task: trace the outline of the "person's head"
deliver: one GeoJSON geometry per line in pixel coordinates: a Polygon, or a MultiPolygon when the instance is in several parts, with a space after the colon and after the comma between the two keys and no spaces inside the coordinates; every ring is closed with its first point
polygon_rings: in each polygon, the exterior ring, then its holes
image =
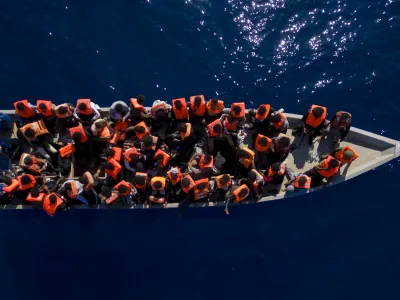
{"type": "Polygon", "coordinates": [[[40,103],[38,106],[39,109],[43,112],[47,112],[47,108],[45,104],[44,103],[40,103]]]}
{"type": "Polygon", "coordinates": [[[189,187],[190,183],[191,183],[190,179],[185,177],[185,178],[182,179],[181,183],[182,187],[186,188],[189,187]]]}
{"type": "Polygon", "coordinates": [[[216,124],[213,126],[213,130],[217,133],[219,134],[222,133],[222,129],[223,129],[221,125],[222,124],[216,124]]]}
{"type": "Polygon", "coordinates": [[[136,175],[135,178],[135,183],[138,185],[144,185],[146,181],[146,178],[144,176],[136,175]]]}
{"type": "Polygon", "coordinates": [[[259,115],[261,115],[265,114],[267,110],[265,106],[264,107],[263,105],[259,107],[257,112],[258,112],[259,115]]]}
{"type": "Polygon", "coordinates": [[[174,103],[174,105],[177,110],[181,110],[183,105],[182,104],[181,100],[175,100],[174,103]]]}
{"type": "Polygon", "coordinates": [[[185,123],[179,123],[177,129],[180,133],[185,133],[187,129],[187,127],[185,123]]]}
{"type": "Polygon", "coordinates": [[[249,172],[249,176],[248,176],[250,180],[254,182],[255,180],[256,182],[257,176],[255,172],[249,172]]]}
{"type": "Polygon", "coordinates": [[[122,113],[123,111],[123,105],[121,103],[117,103],[115,106],[115,111],[119,112],[117,113],[122,113]]]}
{"type": "Polygon", "coordinates": [[[242,189],[241,190],[239,193],[239,197],[245,197],[249,192],[248,188],[247,187],[242,189]]]}
{"type": "Polygon", "coordinates": [[[238,152],[238,156],[241,158],[249,158],[249,154],[243,149],[239,149],[238,152]]]}
{"type": "Polygon", "coordinates": [[[129,156],[131,162],[135,163],[138,162],[139,158],[139,154],[137,153],[131,153],[129,156]]]}
{"type": "Polygon", "coordinates": [[[278,162],[274,163],[273,163],[270,168],[271,168],[272,172],[276,172],[275,173],[279,171],[280,169],[280,163],[278,162]]]}
{"type": "Polygon", "coordinates": [[[171,178],[173,179],[177,179],[178,177],[178,171],[176,169],[172,169],[170,175],[171,173],[171,178]]]}
{"type": "Polygon", "coordinates": [[[78,177],[78,180],[80,183],[85,185],[88,184],[88,179],[85,177],[82,176],[78,177]]]}
{"type": "Polygon", "coordinates": [[[145,127],[140,125],[139,126],[135,126],[135,132],[141,134],[145,133],[145,127]]]}
{"type": "Polygon", "coordinates": [[[56,195],[53,194],[49,196],[49,200],[50,204],[54,205],[55,204],[57,199],[56,195]]]}
{"type": "Polygon", "coordinates": [[[112,190],[111,188],[107,186],[103,186],[101,189],[101,194],[106,197],[108,198],[109,197],[112,195],[112,190]]]}
{"type": "Polygon", "coordinates": [[[160,109],[156,112],[155,117],[158,118],[165,118],[167,114],[167,112],[162,109],[160,109]]]}
{"type": "Polygon", "coordinates": [[[196,96],[194,99],[194,103],[195,107],[199,107],[200,106],[202,102],[202,98],[200,96],[196,96]]]}
{"type": "Polygon", "coordinates": [[[31,182],[31,178],[27,175],[22,175],[21,178],[21,183],[24,185],[30,184],[31,182]]]}
{"type": "Polygon", "coordinates": [[[115,166],[111,163],[108,162],[104,164],[104,166],[105,170],[109,170],[110,171],[114,170],[115,167],[113,167],[115,166]]]}
{"type": "Polygon", "coordinates": [[[216,98],[212,98],[210,101],[210,103],[211,109],[215,110],[218,106],[218,99],[216,98]]]}
{"type": "Polygon", "coordinates": [[[72,136],[72,138],[74,141],[74,142],[78,143],[82,141],[83,137],[82,133],[80,132],[74,132],[72,136]]]}
{"type": "Polygon", "coordinates": [[[154,145],[153,144],[153,140],[152,136],[148,135],[143,138],[143,143],[146,147],[154,145]]]}
{"type": "Polygon", "coordinates": [[[18,111],[22,111],[22,113],[25,109],[25,105],[22,103],[18,103],[17,102],[16,107],[18,111]]]}
{"type": "Polygon", "coordinates": [[[27,128],[24,133],[27,138],[34,138],[35,136],[35,131],[31,128],[27,128]]]}
{"type": "Polygon", "coordinates": [[[346,150],[345,152],[344,150],[343,157],[347,160],[352,159],[354,156],[354,152],[350,150],[346,150]]]}
{"type": "Polygon", "coordinates": [[[228,174],[224,174],[224,176],[223,174],[220,180],[220,183],[224,185],[228,183],[230,180],[230,176],[228,174]]]}
{"type": "Polygon", "coordinates": [[[335,159],[331,159],[328,164],[328,168],[330,169],[335,168],[339,166],[339,161],[335,159]]]}
{"type": "Polygon", "coordinates": [[[230,114],[227,118],[227,120],[229,123],[233,123],[235,120],[233,116],[231,115],[230,114]]]}
{"type": "Polygon", "coordinates": [[[281,148],[285,148],[289,147],[290,143],[290,138],[288,137],[280,137],[282,138],[278,139],[278,144],[281,148]]]}
{"type": "Polygon", "coordinates": [[[347,119],[351,118],[351,114],[347,113],[348,112],[343,112],[341,116],[342,121],[343,120],[347,120],[347,119]]]}
{"type": "Polygon", "coordinates": [[[31,165],[33,162],[32,158],[30,156],[26,156],[24,159],[24,164],[27,165],[31,165]]]}
{"type": "Polygon", "coordinates": [[[298,181],[299,186],[302,187],[307,183],[307,178],[304,176],[300,176],[299,180],[298,181]]]}
{"type": "Polygon", "coordinates": [[[86,103],[81,102],[80,104],[79,102],[78,109],[83,111],[87,109],[87,107],[86,103]]]}
{"type": "Polygon", "coordinates": [[[272,123],[279,123],[281,120],[282,119],[280,114],[276,113],[277,114],[272,115],[271,120],[272,123]]]}
{"type": "Polygon", "coordinates": [[[141,94],[142,95],[138,95],[136,99],[137,99],[137,103],[141,105],[142,105],[145,99],[145,96],[141,94]]]}
{"type": "Polygon", "coordinates": [[[262,137],[259,141],[258,143],[261,147],[265,147],[268,143],[268,139],[266,137],[262,137]]]}
{"type": "Polygon", "coordinates": [[[323,115],[324,110],[320,107],[317,107],[313,108],[311,112],[314,116],[314,117],[318,119],[319,118],[323,115]]]}
{"type": "Polygon", "coordinates": [[[163,186],[162,185],[161,181],[155,181],[153,184],[153,188],[155,189],[159,189],[163,186]]]}
{"type": "Polygon", "coordinates": [[[68,183],[65,183],[64,188],[67,190],[72,190],[72,186],[70,182],[66,182],[68,183]]]}
{"type": "Polygon", "coordinates": [[[212,158],[212,155],[208,154],[204,154],[206,155],[202,156],[202,162],[203,164],[207,164],[211,162],[212,158]]]}
{"type": "Polygon", "coordinates": [[[38,197],[40,192],[38,187],[35,187],[31,189],[30,193],[32,197],[38,197]]]}
{"type": "Polygon", "coordinates": [[[12,184],[12,177],[9,176],[5,176],[4,181],[4,183],[8,186],[12,184]]]}
{"type": "Polygon", "coordinates": [[[115,155],[115,151],[111,148],[107,148],[104,150],[104,154],[108,157],[113,157],[115,155]]]}
{"type": "Polygon", "coordinates": [[[232,107],[232,110],[235,115],[239,115],[241,113],[242,109],[239,105],[236,105],[232,107]]]}
{"type": "Polygon", "coordinates": [[[128,188],[124,185],[120,185],[117,190],[118,190],[119,193],[124,194],[128,192],[128,188]]]}
{"type": "Polygon", "coordinates": [[[197,185],[197,189],[201,191],[204,190],[207,186],[208,185],[204,182],[201,183],[197,185]]]}
{"type": "Polygon", "coordinates": [[[66,106],[61,106],[57,108],[57,112],[59,115],[63,115],[67,114],[68,110],[66,106]]]}
{"type": "Polygon", "coordinates": [[[94,124],[96,129],[100,130],[101,129],[106,125],[104,121],[101,120],[101,121],[94,122],[96,123],[94,124]]]}

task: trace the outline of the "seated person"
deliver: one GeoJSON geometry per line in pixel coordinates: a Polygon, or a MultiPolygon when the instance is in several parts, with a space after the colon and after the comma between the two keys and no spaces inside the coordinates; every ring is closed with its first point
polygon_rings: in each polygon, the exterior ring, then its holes
{"type": "Polygon", "coordinates": [[[89,124],[93,123],[93,122],[101,117],[100,112],[101,110],[99,106],[91,101],[90,99],[78,99],[77,104],[77,105],[74,110],[73,115],[75,119],[88,125],[89,124]]]}
{"type": "Polygon", "coordinates": [[[143,121],[147,122],[150,118],[150,114],[147,113],[143,105],[144,104],[145,96],[143,95],[138,95],[137,98],[131,98],[130,101],[131,105],[130,106],[130,114],[131,124],[134,126],[138,124],[143,121]]]}
{"type": "Polygon", "coordinates": [[[312,179],[306,175],[302,174],[295,173],[292,169],[288,168],[287,167],[286,174],[288,178],[288,182],[284,184],[286,188],[286,192],[296,192],[297,194],[308,193],[310,189],[312,179]]]}
{"type": "Polygon", "coordinates": [[[338,160],[330,156],[327,156],[329,157],[325,159],[319,163],[319,164],[303,174],[310,177],[311,177],[312,181],[311,182],[311,187],[315,187],[321,185],[324,179],[328,182],[333,178],[333,176],[339,173],[340,164],[338,160]]]}
{"type": "Polygon", "coordinates": [[[268,170],[265,180],[267,182],[275,185],[282,184],[283,181],[286,173],[286,169],[287,163],[285,162],[276,162],[272,164],[268,170]]]}
{"type": "Polygon", "coordinates": [[[188,165],[190,175],[196,180],[198,179],[210,177],[213,171],[213,156],[209,154],[201,155],[203,154],[197,153],[192,157],[192,158],[188,165]]]}
{"type": "Polygon", "coordinates": [[[129,107],[125,102],[121,101],[114,101],[110,107],[109,114],[109,116],[110,120],[115,123],[115,122],[120,121],[124,122],[128,120],[130,113],[130,109],[129,107]]]}
{"type": "Polygon", "coordinates": [[[276,111],[271,116],[270,121],[271,123],[269,129],[270,127],[270,136],[277,136],[280,134],[286,134],[287,131],[289,127],[289,123],[286,117],[282,112],[276,111]]]}
{"type": "Polygon", "coordinates": [[[243,184],[239,186],[234,186],[227,192],[226,196],[227,202],[226,200],[225,212],[228,216],[230,214],[228,208],[229,204],[232,202],[235,204],[239,203],[244,200],[250,195],[250,191],[246,184],[243,184]]]}
{"type": "Polygon", "coordinates": [[[309,145],[313,145],[314,140],[316,137],[321,135],[322,131],[326,128],[327,124],[326,125],[327,108],[322,106],[312,105],[308,111],[308,112],[303,115],[302,122],[297,128],[293,130],[293,135],[300,135],[304,132],[309,138],[309,145]]]}
{"type": "Polygon", "coordinates": [[[165,177],[158,176],[151,178],[151,183],[150,183],[152,191],[151,190],[151,194],[149,197],[149,206],[153,205],[152,204],[152,203],[157,204],[163,204],[164,207],[167,207],[168,201],[168,199],[166,191],[166,181],[165,177]]]}
{"type": "Polygon", "coordinates": [[[224,106],[224,101],[216,99],[218,98],[213,98],[206,102],[207,119],[207,123],[210,123],[220,118],[223,112],[224,106]]]}

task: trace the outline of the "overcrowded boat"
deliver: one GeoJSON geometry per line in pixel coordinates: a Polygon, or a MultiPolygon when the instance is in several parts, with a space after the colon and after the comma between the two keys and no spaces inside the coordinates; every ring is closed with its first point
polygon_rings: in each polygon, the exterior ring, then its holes
{"type": "Polygon", "coordinates": [[[342,111],[327,114],[329,109],[320,105],[312,105],[303,115],[289,114],[282,109],[276,110],[269,104],[262,104],[255,108],[247,108],[245,102],[232,103],[227,108],[223,100],[213,98],[206,101],[204,94],[166,101],[155,100],[150,107],[145,107],[145,96],[139,95],[126,101],[115,101],[108,108],[100,107],[89,99],[78,99],[76,103],[66,103],[56,104],[49,100],[38,100],[33,104],[26,100],[15,101],[13,110],[0,110],[0,137],[1,145],[0,168],[0,203],[3,209],[42,209],[52,216],[58,211],[80,208],[130,209],[143,208],[178,208],[181,214],[187,207],[223,206],[227,215],[231,205],[257,203],[302,195],[348,180],[400,156],[400,142],[352,127],[352,113],[342,111]]]}

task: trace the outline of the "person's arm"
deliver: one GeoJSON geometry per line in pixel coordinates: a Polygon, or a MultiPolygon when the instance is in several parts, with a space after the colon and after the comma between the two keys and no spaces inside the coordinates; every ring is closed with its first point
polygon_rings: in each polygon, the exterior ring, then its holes
{"type": "Polygon", "coordinates": [[[128,119],[130,114],[130,110],[128,106],[124,106],[125,114],[122,119],[123,123],[124,122],[128,119]]]}
{"type": "Polygon", "coordinates": [[[77,120],[79,121],[80,119],[78,115],[78,108],[76,108],[78,107],[74,108],[73,113],[73,117],[77,120]]]}
{"type": "Polygon", "coordinates": [[[92,121],[94,121],[100,118],[101,117],[100,113],[96,107],[96,106],[92,101],[90,105],[92,110],[94,114],[94,115],[92,119],[92,121]]]}
{"type": "Polygon", "coordinates": [[[135,169],[130,166],[128,161],[124,159],[124,164],[125,168],[131,171],[131,172],[135,172],[135,169]]]}
{"type": "Polygon", "coordinates": [[[233,194],[232,194],[228,191],[225,198],[226,198],[226,203],[224,211],[225,211],[226,215],[229,215],[230,214],[229,211],[228,207],[230,203],[230,202],[234,201],[234,197],[235,198],[233,194]]]}

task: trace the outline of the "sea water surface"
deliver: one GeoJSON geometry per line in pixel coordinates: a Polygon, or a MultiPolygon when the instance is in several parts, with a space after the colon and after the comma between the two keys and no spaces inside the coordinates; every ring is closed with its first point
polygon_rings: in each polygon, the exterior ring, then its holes
{"type": "MultiPolygon", "coordinates": [[[[267,102],[290,113],[302,113],[313,103],[328,106],[330,116],[338,110],[351,111],[356,127],[400,140],[399,126],[400,102],[399,4],[392,0],[353,1],[345,0],[212,0],[178,0],[84,1],[70,0],[50,1],[14,0],[0,2],[0,93],[2,109],[11,109],[13,101],[21,99],[50,99],[57,103],[88,97],[102,106],[143,93],[149,106],[156,99],[168,100],[202,93],[208,98],[218,97],[228,103],[244,100],[249,108],[267,102]]],[[[358,178],[318,193],[275,202],[232,208],[231,216],[225,216],[221,208],[187,210],[181,218],[175,210],[112,211],[69,211],[50,218],[42,211],[0,211],[0,299],[194,299],[399,299],[400,259],[400,205],[398,193],[400,163],[396,160],[358,178]]]]}

